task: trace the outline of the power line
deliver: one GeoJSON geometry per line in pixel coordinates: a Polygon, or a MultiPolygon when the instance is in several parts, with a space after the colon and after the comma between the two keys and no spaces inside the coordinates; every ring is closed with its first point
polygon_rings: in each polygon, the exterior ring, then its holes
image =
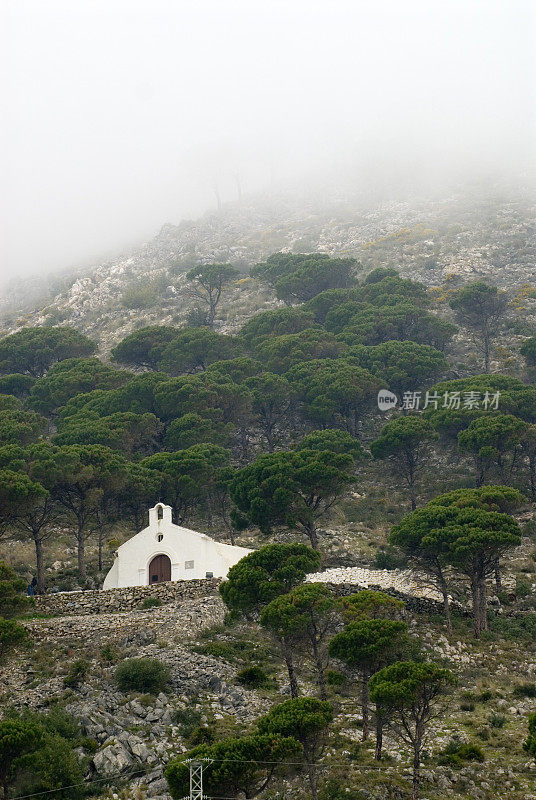
{"type": "MultiPolygon", "coordinates": [[[[132,772],[121,773],[78,783],[24,795],[18,795],[12,800],[29,800],[29,798],[39,797],[52,794],[61,791],[73,788],[77,788],[135,776],[142,776],[147,774],[145,769],[140,769],[132,772]]],[[[238,759],[210,759],[210,763],[256,764],[260,766],[268,766],[281,765],[302,767],[305,762],[275,761],[266,761],[238,759]]],[[[316,770],[339,768],[348,769],[352,764],[348,762],[332,762],[328,763],[320,763],[316,765],[316,770]]],[[[359,764],[359,769],[379,770],[381,766],[359,764]]],[[[218,796],[210,799],[213,800],[235,800],[235,798],[230,798],[218,796]]]]}
{"type": "Polygon", "coordinates": [[[47,795],[73,788],[79,788],[99,783],[103,783],[120,778],[125,778],[140,775],[146,775],[146,769],[140,769],[135,771],[126,773],[117,773],[113,775],[105,777],[70,785],[58,787],[50,790],[45,790],[29,794],[16,796],[13,800],[26,800],[30,798],[47,795]]]}

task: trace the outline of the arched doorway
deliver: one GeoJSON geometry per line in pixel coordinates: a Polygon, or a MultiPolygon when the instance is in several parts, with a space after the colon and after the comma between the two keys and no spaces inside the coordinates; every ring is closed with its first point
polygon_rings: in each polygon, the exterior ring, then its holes
{"type": "Polygon", "coordinates": [[[151,561],[149,567],[149,584],[159,583],[171,580],[171,563],[170,559],[167,555],[161,554],[154,557],[151,561]]]}

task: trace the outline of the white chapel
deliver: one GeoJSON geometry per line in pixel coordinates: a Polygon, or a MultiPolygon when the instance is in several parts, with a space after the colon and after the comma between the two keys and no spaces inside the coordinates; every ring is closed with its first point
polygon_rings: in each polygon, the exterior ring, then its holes
{"type": "Polygon", "coordinates": [[[115,560],[104,581],[103,589],[148,585],[162,582],[216,577],[226,578],[229,568],[252,551],[246,548],[224,544],[216,541],[206,535],[177,525],[172,522],[172,507],[162,504],[158,504],[149,510],[149,525],[117,548],[115,560]]]}

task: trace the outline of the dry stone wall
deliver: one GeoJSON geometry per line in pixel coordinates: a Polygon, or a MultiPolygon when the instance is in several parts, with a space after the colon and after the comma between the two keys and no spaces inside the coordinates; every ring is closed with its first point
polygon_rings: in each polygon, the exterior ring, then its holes
{"type": "Polygon", "coordinates": [[[43,595],[35,597],[35,607],[38,612],[73,616],[97,614],[126,611],[143,608],[144,601],[149,598],[158,600],[162,605],[197,598],[201,599],[218,593],[219,579],[200,579],[198,580],[169,582],[144,586],[98,590],[84,590],[43,595]]]}
{"type": "MultiPolygon", "coordinates": [[[[38,612],[72,616],[124,612],[144,608],[144,602],[149,598],[158,600],[163,606],[187,600],[203,599],[217,594],[221,579],[199,579],[188,581],[166,582],[149,586],[65,592],[36,597],[36,608],[38,612]]],[[[430,612],[443,610],[440,595],[420,581],[409,571],[370,570],[361,568],[335,568],[306,576],[309,582],[324,582],[330,585],[336,594],[347,594],[363,589],[381,589],[405,601],[408,608],[417,611],[430,612]]]]}

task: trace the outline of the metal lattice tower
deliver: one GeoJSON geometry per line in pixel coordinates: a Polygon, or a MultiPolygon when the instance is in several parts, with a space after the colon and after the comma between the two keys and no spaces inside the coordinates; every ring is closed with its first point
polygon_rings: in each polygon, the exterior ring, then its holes
{"type": "Polygon", "coordinates": [[[192,761],[190,763],[190,800],[203,800],[203,761],[192,761]]]}
{"type": "Polygon", "coordinates": [[[204,760],[192,760],[194,759],[188,761],[189,765],[190,779],[190,793],[188,797],[182,800],[207,800],[207,796],[203,794],[203,776],[204,760]]]}

